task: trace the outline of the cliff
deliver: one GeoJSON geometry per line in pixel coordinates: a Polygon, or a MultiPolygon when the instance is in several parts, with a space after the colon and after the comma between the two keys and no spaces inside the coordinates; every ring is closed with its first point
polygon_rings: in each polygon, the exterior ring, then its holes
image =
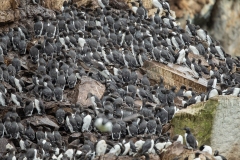
{"type": "Polygon", "coordinates": [[[240,147],[239,145],[240,141],[238,137],[240,136],[238,127],[240,124],[240,122],[236,120],[240,118],[239,114],[240,110],[239,106],[240,100],[238,97],[226,96],[220,96],[215,98],[208,100],[210,101],[200,103],[190,106],[186,109],[180,111],[176,113],[171,123],[173,126],[172,131],[172,135],[179,134],[184,135],[184,130],[181,129],[186,126],[190,127],[193,134],[196,138],[199,143],[198,147],[204,144],[206,145],[210,145],[214,150],[218,149],[221,153],[229,159],[240,159],[240,147]]]}

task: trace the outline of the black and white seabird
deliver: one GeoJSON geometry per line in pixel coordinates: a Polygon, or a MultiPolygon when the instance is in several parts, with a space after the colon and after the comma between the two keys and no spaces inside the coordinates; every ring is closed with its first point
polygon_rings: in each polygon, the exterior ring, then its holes
{"type": "Polygon", "coordinates": [[[120,124],[118,124],[116,120],[112,120],[112,132],[111,130],[112,134],[112,139],[115,140],[119,140],[121,137],[121,128],[120,124]]]}
{"type": "Polygon", "coordinates": [[[218,150],[215,150],[214,154],[214,158],[217,160],[227,160],[227,158],[223,157],[225,156],[220,155],[218,150]]]}
{"type": "Polygon", "coordinates": [[[36,138],[38,143],[41,139],[45,139],[45,135],[43,131],[43,127],[41,126],[39,126],[37,131],[36,132],[36,138]]]}
{"type": "Polygon", "coordinates": [[[63,90],[58,84],[54,89],[53,94],[54,92],[54,97],[56,101],[61,101],[62,103],[63,99],[63,90]]]}
{"type": "Polygon", "coordinates": [[[55,115],[56,118],[58,123],[60,124],[64,124],[64,122],[65,114],[66,114],[64,110],[60,107],[56,112],[55,115]]]}
{"type": "Polygon", "coordinates": [[[65,124],[68,130],[72,133],[76,132],[78,129],[77,128],[77,124],[75,119],[74,118],[72,113],[68,112],[67,111],[65,123],[67,124],[65,124]]]}
{"type": "Polygon", "coordinates": [[[32,128],[30,124],[30,121],[27,121],[27,126],[25,131],[25,135],[32,141],[35,139],[35,132],[32,128]]]}
{"type": "Polygon", "coordinates": [[[27,100],[25,103],[25,108],[23,109],[24,111],[25,116],[27,117],[32,116],[33,111],[34,107],[35,109],[34,102],[30,100],[27,100]]]}
{"type": "Polygon", "coordinates": [[[23,106],[23,102],[21,97],[17,94],[16,95],[16,91],[13,87],[11,90],[11,100],[18,106],[23,106]]]}
{"type": "Polygon", "coordinates": [[[83,119],[82,132],[89,131],[90,131],[92,127],[91,128],[92,118],[90,114],[89,116],[89,111],[88,110],[84,110],[85,113],[86,111],[86,114],[83,119]]]}
{"type": "Polygon", "coordinates": [[[205,145],[203,145],[199,147],[199,150],[205,152],[209,153],[210,155],[214,154],[212,152],[212,150],[211,146],[205,145]]]}
{"type": "Polygon", "coordinates": [[[156,132],[157,125],[156,121],[154,117],[150,117],[148,122],[147,123],[147,130],[149,134],[155,134],[156,132]]]}
{"type": "Polygon", "coordinates": [[[127,121],[127,129],[129,136],[135,137],[134,136],[138,135],[138,127],[131,121],[127,121]]]}
{"type": "Polygon", "coordinates": [[[190,131],[191,130],[187,127],[185,127],[184,130],[186,131],[185,136],[186,146],[187,144],[188,149],[197,149],[197,142],[195,138],[190,131]]]}

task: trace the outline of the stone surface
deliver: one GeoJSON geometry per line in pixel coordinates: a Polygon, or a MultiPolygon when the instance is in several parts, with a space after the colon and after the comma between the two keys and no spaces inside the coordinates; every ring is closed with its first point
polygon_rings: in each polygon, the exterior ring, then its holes
{"type": "Polygon", "coordinates": [[[190,19],[193,23],[201,26],[205,28],[210,34],[213,38],[220,42],[226,52],[232,55],[239,55],[239,51],[240,47],[238,44],[240,43],[240,38],[237,33],[239,33],[240,29],[239,17],[240,7],[240,1],[236,0],[233,1],[219,0],[171,0],[170,1],[171,10],[175,11],[177,17],[179,22],[180,22],[182,27],[184,27],[186,23],[186,19],[190,19]]]}
{"type": "Polygon", "coordinates": [[[88,137],[90,141],[95,142],[97,142],[97,138],[95,134],[90,132],[87,132],[83,133],[84,138],[85,137],[88,137]]]}
{"type": "Polygon", "coordinates": [[[198,141],[200,146],[204,144],[210,145],[214,150],[218,149],[220,153],[230,159],[240,159],[240,139],[236,137],[240,137],[240,134],[238,126],[240,125],[240,121],[237,120],[240,119],[240,114],[238,114],[240,111],[239,105],[240,101],[239,97],[227,96],[220,96],[209,100],[209,101],[196,104],[188,107],[187,109],[181,110],[177,113],[175,115],[171,123],[173,126],[173,130],[172,135],[179,134],[184,135],[184,130],[182,130],[183,127],[188,126],[198,141]]]}
{"type": "Polygon", "coordinates": [[[160,154],[162,155],[160,156],[162,160],[172,160],[176,158],[176,159],[181,160],[185,160],[185,158],[188,158],[188,160],[193,160],[195,157],[195,152],[199,152],[201,153],[199,157],[202,160],[206,160],[206,156],[209,160],[215,160],[214,157],[213,157],[207,153],[198,151],[192,152],[194,151],[186,149],[185,150],[184,145],[183,145],[178,142],[173,143],[171,146],[170,145],[167,149],[167,150],[160,154]]]}
{"type": "Polygon", "coordinates": [[[0,0],[0,23],[6,23],[13,22],[19,19],[20,15],[19,17],[19,10],[17,9],[19,5],[19,0],[0,0]]]}
{"type": "Polygon", "coordinates": [[[29,118],[26,120],[30,121],[32,125],[36,127],[39,126],[45,126],[55,128],[59,128],[59,126],[54,122],[46,116],[45,117],[43,116],[34,116],[29,118]]]}
{"type": "Polygon", "coordinates": [[[73,0],[73,2],[77,4],[78,7],[82,6],[86,6],[91,8],[95,8],[99,6],[97,2],[97,0],[73,0]]]}
{"type": "Polygon", "coordinates": [[[183,85],[190,87],[192,87],[194,91],[196,91],[200,93],[206,91],[207,81],[205,77],[199,78],[198,80],[193,78],[193,74],[191,69],[187,68],[187,67],[169,63],[166,65],[159,63],[151,61],[146,61],[145,60],[144,65],[142,68],[147,74],[150,79],[155,80],[156,83],[159,83],[159,80],[160,76],[164,75],[164,83],[167,87],[171,86],[175,86],[178,88],[177,89],[181,87],[183,85]]]}
{"type": "Polygon", "coordinates": [[[15,9],[19,4],[19,0],[0,0],[0,10],[2,11],[6,11],[14,8],[15,9]]]}
{"type": "Polygon", "coordinates": [[[215,4],[215,0],[170,0],[169,3],[170,1],[171,10],[175,11],[177,19],[178,18],[191,18],[191,19],[198,15],[202,17],[208,18],[210,16],[211,10],[214,4],[215,4]]]}
{"type": "Polygon", "coordinates": [[[92,105],[91,104],[90,99],[87,99],[87,94],[90,92],[94,95],[98,97],[100,99],[102,97],[105,90],[105,85],[104,85],[99,82],[88,77],[82,77],[81,82],[81,83],[78,88],[77,104],[78,103],[79,103],[84,106],[92,105]]]}
{"type": "Polygon", "coordinates": [[[238,0],[232,1],[220,0],[218,1],[217,1],[215,6],[211,17],[211,21],[209,21],[210,29],[210,34],[213,35],[216,40],[218,40],[223,47],[227,53],[234,55],[240,55],[239,51],[240,49],[240,44],[239,46],[240,41],[240,37],[238,36],[240,31],[240,22],[239,24],[240,17],[239,12],[240,14],[240,1],[238,0]],[[213,23],[210,22],[215,22],[213,23]]]}
{"type": "Polygon", "coordinates": [[[0,148],[0,154],[2,154],[6,152],[6,146],[8,143],[8,139],[4,138],[0,138],[0,145],[1,143],[0,148]]]}
{"type": "Polygon", "coordinates": [[[50,9],[55,10],[60,10],[63,4],[63,2],[66,0],[43,0],[43,6],[50,9]]]}

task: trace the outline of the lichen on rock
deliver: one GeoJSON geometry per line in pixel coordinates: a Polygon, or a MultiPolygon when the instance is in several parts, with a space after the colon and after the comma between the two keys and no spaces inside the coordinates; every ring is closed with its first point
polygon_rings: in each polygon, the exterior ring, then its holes
{"type": "Polygon", "coordinates": [[[184,135],[185,131],[181,129],[186,126],[190,128],[191,128],[191,132],[195,135],[199,145],[205,144],[210,145],[212,127],[216,111],[216,109],[218,105],[218,101],[214,99],[212,99],[206,102],[203,102],[190,106],[186,109],[182,110],[175,114],[175,115],[171,122],[173,126],[173,135],[175,134],[179,134],[184,135]]]}
{"type": "Polygon", "coordinates": [[[227,157],[231,157],[234,159],[238,159],[240,156],[240,148],[239,146],[240,140],[235,138],[240,136],[238,129],[240,122],[235,120],[240,119],[240,114],[238,114],[240,111],[239,105],[240,101],[239,97],[227,96],[219,96],[211,99],[206,102],[203,102],[189,106],[187,109],[180,110],[179,112],[175,114],[171,122],[172,126],[172,131],[171,129],[172,136],[179,134],[184,135],[185,131],[181,129],[186,126],[190,128],[192,133],[196,138],[198,142],[198,148],[202,145],[208,145],[212,146],[213,150],[218,149],[223,155],[227,157]]]}

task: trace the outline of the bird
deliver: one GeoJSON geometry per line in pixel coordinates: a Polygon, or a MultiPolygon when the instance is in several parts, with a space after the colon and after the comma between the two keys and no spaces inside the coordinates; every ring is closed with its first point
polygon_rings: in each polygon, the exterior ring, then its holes
{"type": "Polygon", "coordinates": [[[210,155],[214,154],[212,152],[212,150],[211,146],[205,145],[203,145],[199,147],[199,150],[205,152],[209,153],[210,155]]]}
{"type": "Polygon", "coordinates": [[[199,155],[202,153],[197,152],[196,151],[194,160],[200,160],[200,159],[199,155]]]}
{"type": "Polygon", "coordinates": [[[112,140],[119,140],[121,137],[121,125],[117,123],[117,121],[116,120],[112,120],[112,128],[111,133],[112,131],[111,135],[112,133],[112,140]]]}
{"type": "Polygon", "coordinates": [[[65,119],[66,126],[71,133],[73,133],[77,131],[77,125],[76,121],[73,116],[72,113],[68,112],[66,114],[66,121],[65,119]]]}
{"type": "Polygon", "coordinates": [[[65,120],[64,120],[66,113],[64,110],[65,109],[60,108],[55,112],[55,116],[56,118],[58,123],[60,124],[64,124],[65,120]]]}
{"type": "MultiPolygon", "coordinates": [[[[104,0],[98,0],[99,7],[93,8],[78,6],[72,1],[64,1],[59,11],[52,11],[41,14],[35,13],[28,26],[17,26],[13,28],[9,27],[9,31],[0,33],[0,89],[0,106],[4,111],[0,123],[0,137],[7,139],[9,143],[6,147],[11,148],[10,142],[15,144],[15,139],[19,139],[19,150],[7,150],[6,159],[90,159],[110,153],[117,156],[145,156],[146,160],[151,158],[150,154],[160,154],[173,143],[183,143],[183,138],[179,133],[170,139],[170,133],[165,133],[164,126],[169,124],[180,107],[183,111],[189,105],[201,102],[217,95],[228,95],[239,96],[239,73],[234,69],[239,66],[240,57],[231,57],[223,48],[218,41],[214,40],[206,30],[187,21],[185,28],[178,25],[177,20],[173,17],[168,0],[153,0],[152,3],[156,10],[152,17],[148,17],[148,12],[141,0],[135,1],[129,9],[119,8],[112,1],[104,0]],[[159,81],[154,81],[155,75],[143,69],[151,63],[175,68],[191,69],[195,76],[203,79],[195,80],[201,82],[206,77],[211,76],[207,83],[207,92],[201,92],[196,88],[183,83],[179,85],[173,84],[164,73],[159,81]],[[77,103],[74,95],[81,91],[83,85],[89,85],[88,77],[95,83],[84,90],[84,94],[78,96],[77,103]],[[31,120],[36,118],[40,119],[38,125],[31,120]],[[89,104],[82,104],[82,100],[92,102],[89,104]],[[57,126],[49,122],[51,121],[57,122],[57,126]],[[92,133],[96,134],[96,138],[91,137],[92,133]],[[48,123],[41,125],[41,120],[48,123]],[[221,91],[216,85],[221,85],[221,91]],[[95,84],[100,87],[95,88],[95,84]]],[[[197,143],[189,129],[185,129],[188,149],[197,149],[197,143]]],[[[35,0],[32,7],[43,8],[40,1],[35,0]]],[[[208,145],[203,145],[198,149],[211,153],[208,145]]],[[[200,155],[201,152],[195,152],[195,159],[199,159],[200,155]]],[[[217,152],[215,157],[219,157],[217,152]]]]}
{"type": "Polygon", "coordinates": [[[223,157],[225,156],[220,155],[218,150],[215,150],[214,153],[214,158],[217,160],[227,160],[227,158],[223,157]]]}
{"type": "Polygon", "coordinates": [[[92,117],[89,115],[89,111],[88,110],[84,110],[85,113],[86,111],[86,114],[83,119],[82,132],[89,131],[91,130],[91,126],[90,126],[92,121],[92,117]]]}
{"type": "Polygon", "coordinates": [[[186,131],[185,136],[186,146],[187,144],[188,149],[194,149],[192,150],[197,149],[197,142],[195,138],[192,134],[190,130],[190,128],[186,127],[182,130],[185,130],[186,131]]]}
{"type": "Polygon", "coordinates": [[[33,111],[34,107],[35,109],[34,102],[29,100],[25,102],[25,104],[24,113],[26,117],[31,116],[32,116],[33,111]]]}
{"type": "Polygon", "coordinates": [[[183,139],[182,135],[178,135],[178,134],[174,136],[173,139],[174,142],[181,142],[179,143],[183,144],[183,139]]]}
{"type": "Polygon", "coordinates": [[[35,132],[32,128],[30,124],[30,121],[27,121],[27,126],[25,131],[25,135],[32,141],[35,139],[35,132]]]}

